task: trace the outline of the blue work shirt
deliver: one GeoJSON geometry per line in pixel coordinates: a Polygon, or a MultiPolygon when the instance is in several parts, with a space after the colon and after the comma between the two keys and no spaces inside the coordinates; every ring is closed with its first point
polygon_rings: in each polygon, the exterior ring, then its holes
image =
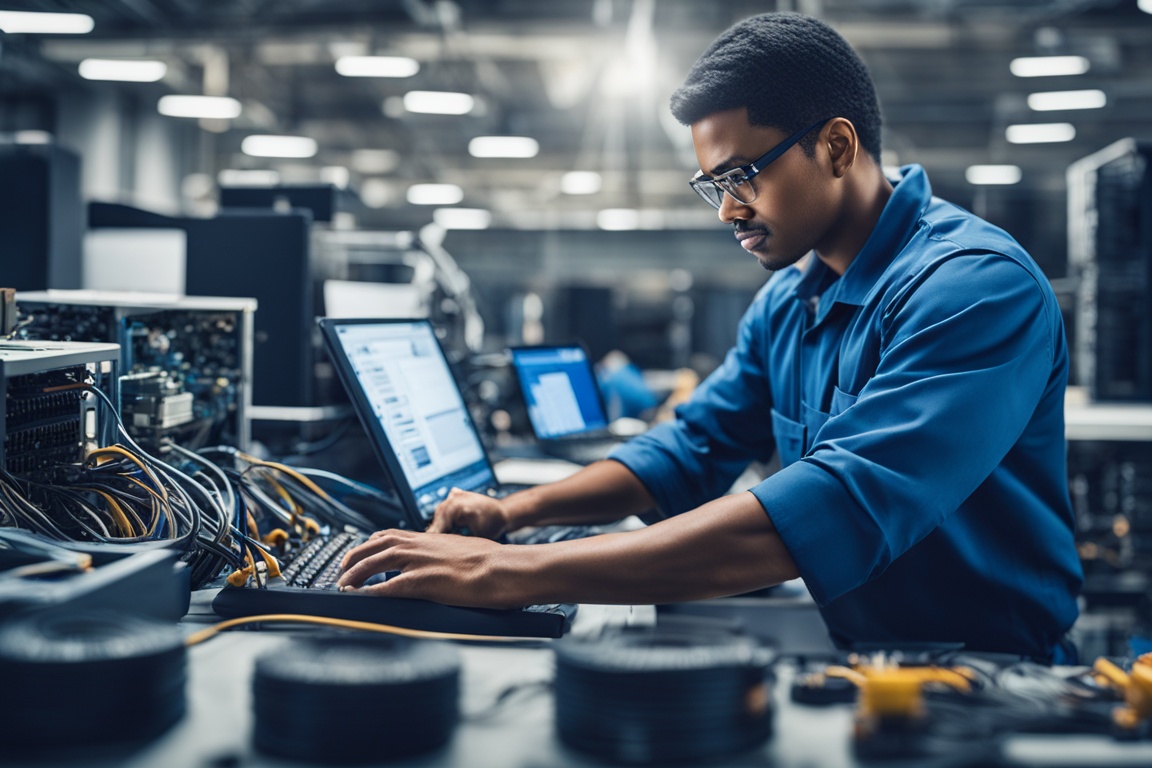
{"type": "Polygon", "coordinates": [[[840,277],[812,254],[805,266],[782,269],[760,292],[740,322],[736,346],[669,423],[660,425],[610,454],[639,477],[666,516],[692,509],[723,494],[751,459],[766,461],[778,452],[783,468],[751,489],[777,529],[821,611],[832,638],[841,647],[863,642],[962,642],[971,650],[1009,652],[1047,660],[1077,616],[1076,598],[1082,581],[1067,487],[1063,403],[1069,361],[1062,318],[1050,285],[1030,256],[1006,232],[933,195],[924,169],[907,165],[868,241],[840,277]]]}

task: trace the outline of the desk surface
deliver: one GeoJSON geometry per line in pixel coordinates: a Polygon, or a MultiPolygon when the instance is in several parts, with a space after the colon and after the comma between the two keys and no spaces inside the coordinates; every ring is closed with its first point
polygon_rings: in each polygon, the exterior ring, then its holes
{"type": "MultiPolygon", "coordinates": [[[[315,631],[302,629],[274,631],[237,631],[225,633],[190,649],[188,657],[188,712],[184,719],[162,737],[130,753],[103,756],[89,753],[73,761],[11,762],[0,753],[0,766],[11,768],[264,768],[308,767],[257,754],[251,744],[252,722],[251,677],[255,658],[315,631]]],[[[552,693],[534,687],[492,709],[501,692],[511,687],[552,680],[554,660],[549,641],[534,641],[521,646],[461,645],[462,669],[461,722],[448,746],[419,758],[383,763],[396,768],[429,768],[433,766],[460,766],[468,768],[590,768],[607,765],[561,745],[554,730],[552,693]]],[[[787,696],[794,668],[785,663],[777,664],[778,681],[774,694],[774,735],[758,749],[710,764],[718,768],[860,768],[933,766],[923,761],[858,761],[851,752],[852,706],[844,705],[816,708],[793,704],[787,696]]],[[[1120,743],[1105,737],[1073,736],[1014,737],[1002,746],[1003,766],[1025,768],[1048,766],[1152,766],[1152,742],[1120,743]]],[[[598,623],[649,623],[655,617],[655,610],[587,605],[575,632],[598,623]]],[[[186,623],[190,632],[200,627],[208,616],[196,616],[196,606],[186,623]]],[[[767,600],[761,609],[770,617],[775,609],[767,600]]],[[[793,605],[778,620],[791,621],[793,605]]],[[[381,756],[387,756],[387,744],[381,744],[381,756]]]]}

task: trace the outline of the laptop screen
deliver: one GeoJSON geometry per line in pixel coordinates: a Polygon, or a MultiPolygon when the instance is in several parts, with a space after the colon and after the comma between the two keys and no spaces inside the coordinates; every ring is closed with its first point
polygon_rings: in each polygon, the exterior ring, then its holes
{"type": "Polygon", "coordinates": [[[337,320],[328,318],[321,320],[326,342],[356,409],[378,453],[391,471],[398,495],[427,523],[435,508],[453,486],[482,493],[496,487],[496,479],[460,391],[430,323],[425,320],[337,320]]]}
{"type": "Polygon", "coordinates": [[[541,439],[553,439],[607,428],[608,422],[593,370],[584,348],[577,345],[563,346],[519,347],[511,349],[512,362],[517,374],[527,408],[528,416],[537,437],[541,439]]]}

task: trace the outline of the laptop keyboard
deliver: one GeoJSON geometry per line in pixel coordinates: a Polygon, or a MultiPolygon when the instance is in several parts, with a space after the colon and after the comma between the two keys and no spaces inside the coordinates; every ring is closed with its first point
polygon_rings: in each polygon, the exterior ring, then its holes
{"type": "Polygon", "coordinates": [[[223,617],[233,617],[280,613],[312,615],[391,625],[421,630],[491,636],[561,637],[569,630],[578,606],[571,604],[543,604],[508,610],[472,608],[445,605],[425,600],[386,597],[339,591],[336,584],[344,554],[367,539],[366,535],[341,532],[325,537],[317,537],[306,544],[282,570],[282,579],[272,579],[267,587],[224,587],[213,601],[213,610],[223,617]]]}

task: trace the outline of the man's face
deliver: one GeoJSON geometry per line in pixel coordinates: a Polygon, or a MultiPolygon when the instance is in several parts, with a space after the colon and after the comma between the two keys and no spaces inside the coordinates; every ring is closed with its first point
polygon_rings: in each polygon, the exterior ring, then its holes
{"type": "MultiPolygon", "coordinates": [[[[809,157],[799,145],[792,147],[750,180],[756,191],[755,201],[744,204],[725,194],[718,213],[721,220],[734,225],[736,238],[767,270],[778,270],[793,264],[821,243],[832,226],[836,216],[829,162],[821,156],[818,143],[816,157],[809,157]]],[[[754,161],[785,139],[788,135],[776,128],[750,124],[746,108],[742,107],[709,115],[691,126],[693,141],[698,161],[704,174],[713,176],[754,161]]],[[[819,136],[819,128],[811,134],[819,136]]]]}

